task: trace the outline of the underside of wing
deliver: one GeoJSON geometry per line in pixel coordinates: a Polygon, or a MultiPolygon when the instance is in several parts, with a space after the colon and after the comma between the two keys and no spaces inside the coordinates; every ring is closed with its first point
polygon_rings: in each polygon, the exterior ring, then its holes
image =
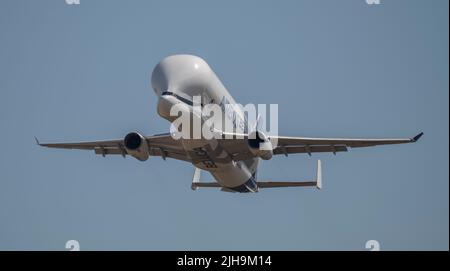
{"type": "Polygon", "coordinates": [[[380,145],[398,144],[415,142],[424,134],[421,133],[412,138],[401,138],[379,139],[356,139],[334,138],[318,138],[296,137],[271,137],[271,139],[275,139],[278,141],[278,145],[285,146],[301,145],[304,146],[338,146],[340,145],[354,148],[359,147],[364,147],[380,145]]]}
{"type": "MultiPolygon", "coordinates": [[[[347,152],[349,148],[369,147],[372,146],[396,144],[413,143],[420,139],[423,133],[421,133],[411,138],[398,138],[376,139],[365,139],[343,138],[320,138],[298,137],[274,136],[268,136],[269,140],[272,142],[273,150],[273,154],[277,155],[282,154],[286,155],[290,154],[303,153],[311,154],[312,153],[328,152],[336,154],[338,152],[347,152]]],[[[228,138],[234,134],[224,134],[223,138],[220,141],[225,150],[232,155],[234,160],[246,160],[255,156],[249,151],[247,139],[248,139],[248,135],[236,134],[234,138],[228,138]]]]}
{"type": "Polygon", "coordinates": [[[271,137],[271,140],[275,142],[277,147],[273,150],[275,154],[283,154],[287,155],[290,153],[306,153],[310,154],[316,152],[330,152],[334,153],[339,152],[346,152],[350,146],[350,148],[368,147],[372,146],[396,144],[413,143],[420,139],[423,134],[422,132],[412,138],[399,138],[377,139],[367,139],[323,138],[292,137],[271,137]]]}
{"type": "Polygon", "coordinates": [[[329,145],[331,146],[323,145],[308,146],[286,145],[276,147],[273,151],[273,153],[277,155],[280,154],[289,155],[287,154],[306,153],[331,152],[333,153],[340,152],[347,152],[348,150],[347,146],[343,145],[329,145]]]}
{"type": "MultiPolygon", "coordinates": [[[[94,150],[95,153],[103,156],[110,155],[120,155],[124,156],[133,154],[125,147],[124,139],[79,142],[69,143],[41,143],[36,139],[37,144],[44,147],[67,149],[90,150],[94,150]]],[[[173,139],[169,133],[144,137],[147,151],[149,156],[159,156],[163,158],[171,158],[186,161],[190,161],[190,160],[179,141],[173,139]]]]}

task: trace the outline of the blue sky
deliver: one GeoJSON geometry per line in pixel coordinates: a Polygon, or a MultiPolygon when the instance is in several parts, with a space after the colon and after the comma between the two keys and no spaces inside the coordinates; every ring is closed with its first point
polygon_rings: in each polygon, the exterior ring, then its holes
{"type": "Polygon", "coordinates": [[[382,0],[380,5],[367,5],[364,0],[248,1],[210,1],[82,0],[80,5],[67,5],[64,0],[5,0],[0,2],[0,137],[2,144],[0,155],[0,250],[63,250],[67,240],[76,239],[83,250],[362,250],[367,240],[376,239],[384,250],[448,250],[449,230],[449,75],[448,0],[382,0]],[[156,97],[150,86],[151,70],[163,57],[178,53],[197,54],[207,61],[239,103],[279,103],[279,131],[281,135],[325,137],[408,137],[424,130],[425,136],[416,144],[356,149],[335,156],[331,154],[282,156],[262,162],[258,177],[279,180],[308,179],[314,176],[316,159],[322,159],[324,189],[289,189],[267,190],[257,194],[232,194],[207,189],[191,192],[192,164],[154,157],[143,163],[131,158],[95,156],[93,152],[44,149],[36,146],[33,135],[44,141],[70,141],[120,138],[130,131],[137,130],[149,135],[168,131],[169,124],[156,115],[156,97]]]}

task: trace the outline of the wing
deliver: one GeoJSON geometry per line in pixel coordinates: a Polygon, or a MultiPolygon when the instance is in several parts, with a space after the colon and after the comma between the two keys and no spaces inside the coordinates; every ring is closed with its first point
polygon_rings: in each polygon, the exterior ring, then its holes
{"type": "MultiPolygon", "coordinates": [[[[334,153],[339,152],[346,152],[350,148],[368,147],[372,146],[409,143],[415,142],[419,140],[423,133],[421,133],[411,138],[378,139],[366,139],[332,138],[319,138],[297,137],[275,136],[269,136],[269,138],[272,142],[274,147],[273,152],[276,155],[283,154],[285,155],[299,153],[307,153],[309,154],[319,152],[330,152],[334,153]]],[[[221,145],[234,157],[234,160],[244,160],[254,157],[250,151],[248,151],[247,140],[247,134],[232,134],[222,133],[221,145]],[[229,139],[234,136],[234,139],[229,139]]]]}
{"type": "MultiPolygon", "coordinates": [[[[104,156],[109,155],[121,155],[124,157],[128,154],[124,146],[123,139],[86,142],[66,143],[41,143],[36,139],[37,144],[44,147],[54,148],[88,150],[92,150],[96,153],[104,156]]],[[[167,134],[163,134],[145,137],[149,148],[149,152],[151,156],[160,156],[165,159],[167,157],[179,160],[190,161],[179,140],[174,140],[168,132],[167,134]]]]}
{"type": "Polygon", "coordinates": [[[409,143],[416,142],[424,133],[420,133],[412,138],[376,139],[350,139],[328,138],[317,138],[295,137],[270,137],[275,142],[277,142],[277,146],[274,150],[274,154],[284,154],[286,155],[290,153],[306,153],[310,154],[314,152],[334,152],[332,153],[347,151],[348,147],[352,148],[367,147],[381,145],[385,145],[409,143]]]}

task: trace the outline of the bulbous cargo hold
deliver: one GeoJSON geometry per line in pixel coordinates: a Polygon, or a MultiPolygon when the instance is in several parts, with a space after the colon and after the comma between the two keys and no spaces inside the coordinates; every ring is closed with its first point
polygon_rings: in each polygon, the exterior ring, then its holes
{"type": "Polygon", "coordinates": [[[211,68],[202,58],[192,55],[172,55],[161,60],[154,69],[151,76],[151,84],[154,91],[159,97],[157,108],[157,112],[160,116],[169,121],[173,121],[174,117],[170,115],[170,109],[174,104],[183,103],[189,105],[193,105],[193,97],[197,96],[201,97],[201,103],[204,104],[214,103],[218,104],[224,97],[229,104],[236,104],[235,100],[229,94],[225,87],[211,68]]]}
{"type": "Polygon", "coordinates": [[[200,94],[208,87],[213,87],[220,81],[207,63],[202,58],[191,55],[172,55],[161,60],[155,67],[152,73],[151,80],[152,87],[158,96],[161,96],[165,92],[169,91],[175,94],[185,94],[190,96],[194,96],[200,94]]]}

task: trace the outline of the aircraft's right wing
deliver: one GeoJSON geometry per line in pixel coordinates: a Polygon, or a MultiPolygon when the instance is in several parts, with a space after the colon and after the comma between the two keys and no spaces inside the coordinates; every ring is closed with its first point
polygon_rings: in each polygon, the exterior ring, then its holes
{"type": "MultiPolygon", "coordinates": [[[[128,154],[124,146],[123,139],[86,142],[66,143],[41,143],[36,139],[37,144],[44,147],[69,149],[92,150],[97,154],[105,156],[108,155],[121,155],[124,157],[128,154]]],[[[169,133],[145,137],[149,148],[149,152],[150,156],[159,156],[165,159],[167,157],[190,162],[190,160],[183,148],[179,140],[174,140],[169,133]]]]}

